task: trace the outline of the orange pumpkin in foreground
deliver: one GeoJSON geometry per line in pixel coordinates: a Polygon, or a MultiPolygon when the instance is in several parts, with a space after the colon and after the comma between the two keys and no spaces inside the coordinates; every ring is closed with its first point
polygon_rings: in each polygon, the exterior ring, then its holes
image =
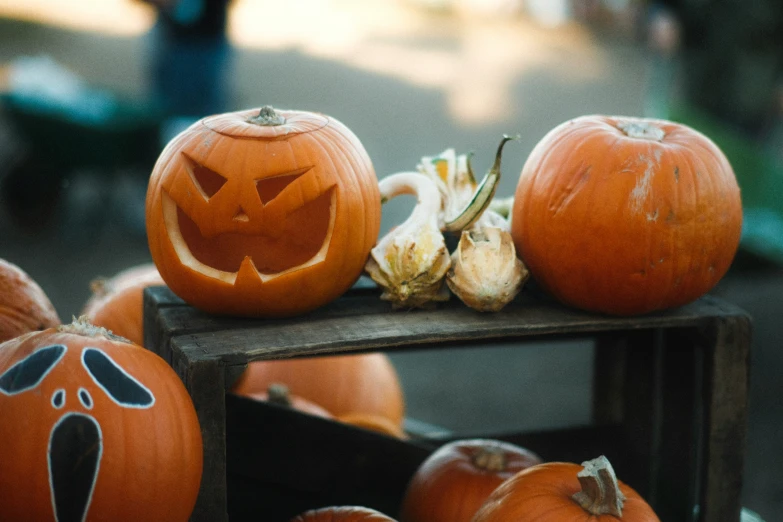
{"type": "Polygon", "coordinates": [[[401,522],[469,522],[489,496],[501,483],[523,470],[542,462],[539,456],[521,447],[501,441],[486,439],[465,439],[447,443],[430,455],[417,470],[407,488],[403,501],[400,518],[401,522]]]}
{"type": "Polygon", "coordinates": [[[60,319],[50,300],[41,288],[29,275],[16,265],[0,258],[0,343],[28,332],[45,329],[60,324],[60,319]]]}
{"type": "Polygon", "coordinates": [[[300,111],[276,111],[268,107],[205,117],[173,139],[160,155],[151,175],[146,202],[147,235],[152,258],[169,288],[186,302],[209,313],[248,316],[290,316],[310,311],[341,296],[358,278],[380,231],[381,203],[377,180],[370,158],[358,138],[344,125],[330,116],[300,111]]]}
{"type": "Polygon", "coordinates": [[[294,518],[289,522],[395,522],[393,519],[375,510],[368,508],[356,506],[340,506],[323,508],[306,512],[294,518]]]}
{"type": "Polygon", "coordinates": [[[518,253],[538,283],[561,302],[583,309],[621,315],[641,314],[689,303],[710,290],[727,271],[738,248],[742,224],[740,192],[732,168],[721,150],[706,136],[686,126],[666,121],[618,117],[585,116],[564,123],[549,132],[535,147],[524,165],[514,198],[511,232],[518,253]]]}
{"type": "Polygon", "coordinates": [[[138,345],[143,345],[143,290],[150,286],[165,285],[154,264],[143,264],[122,271],[108,279],[98,279],[92,282],[92,290],[93,294],[83,308],[82,314],[95,325],[106,328],[115,334],[123,337],[138,345]]]}
{"type": "Polygon", "coordinates": [[[604,456],[580,465],[560,462],[539,464],[520,472],[500,485],[490,496],[471,522],[661,522],[643,498],[631,488],[618,480],[610,463],[604,456]]]}
{"type": "Polygon", "coordinates": [[[202,441],[197,417],[189,396],[180,379],[160,357],[140,347],[131,344],[85,322],[78,321],[72,324],[24,335],[0,345],[0,443],[0,521],[100,520],[162,522],[186,522],[196,502],[202,472],[202,441]]]}
{"type": "Polygon", "coordinates": [[[388,357],[380,352],[356,355],[348,355],[251,362],[244,373],[232,388],[233,393],[246,396],[265,392],[272,383],[281,383],[288,387],[291,393],[315,403],[324,408],[336,417],[352,414],[374,415],[386,418],[395,426],[401,429],[404,415],[404,397],[397,372],[388,357]]]}

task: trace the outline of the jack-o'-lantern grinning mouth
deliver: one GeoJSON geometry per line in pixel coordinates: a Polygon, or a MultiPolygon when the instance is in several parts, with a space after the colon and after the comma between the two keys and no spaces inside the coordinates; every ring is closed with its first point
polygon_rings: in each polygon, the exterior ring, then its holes
{"type": "Polygon", "coordinates": [[[230,231],[206,237],[202,234],[197,222],[185,213],[165,191],[162,195],[164,220],[169,237],[181,262],[197,272],[233,284],[244,263],[250,262],[261,281],[268,281],[287,273],[317,264],[325,259],[331,239],[336,215],[336,192],[334,187],[288,214],[279,222],[263,223],[252,232],[240,231],[230,231]]]}

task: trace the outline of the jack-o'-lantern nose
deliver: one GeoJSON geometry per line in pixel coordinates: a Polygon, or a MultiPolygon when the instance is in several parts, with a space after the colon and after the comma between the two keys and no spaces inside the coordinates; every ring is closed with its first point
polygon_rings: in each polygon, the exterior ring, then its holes
{"type": "Polygon", "coordinates": [[[245,222],[249,221],[249,217],[242,207],[240,206],[239,206],[236,211],[232,219],[235,221],[245,222]]]}
{"type": "Polygon", "coordinates": [[[95,419],[90,416],[77,413],[68,413],[59,420],[52,431],[49,444],[48,459],[53,508],[57,522],[81,522],[85,520],[98,474],[102,451],[102,440],[100,427],[95,419]]]}

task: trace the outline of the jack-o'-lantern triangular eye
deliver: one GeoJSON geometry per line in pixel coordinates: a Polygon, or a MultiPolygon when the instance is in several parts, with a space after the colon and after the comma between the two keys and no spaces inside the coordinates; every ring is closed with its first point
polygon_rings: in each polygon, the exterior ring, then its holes
{"type": "Polygon", "coordinates": [[[256,186],[261,202],[265,205],[275,198],[287,187],[313,167],[306,167],[301,169],[284,174],[256,180],[256,186]]]}
{"type": "Polygon", "coordinates": [[[195,186],[198,188],[205,200],[208,200],[216,194],[223,186],[227,182],[226,178],[214,171],[198,163],[186,154],[182,153],[185,160],[185,164],[188,172],[195,186]]]}

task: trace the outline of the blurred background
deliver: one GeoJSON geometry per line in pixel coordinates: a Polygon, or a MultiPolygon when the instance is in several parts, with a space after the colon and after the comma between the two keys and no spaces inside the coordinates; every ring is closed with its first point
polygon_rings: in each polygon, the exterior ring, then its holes
{"type": "MultiPolygon", "coordinates": [[[[473,151],[476,171],[488,169],[501,134],[520,133],[522,142],[506,147],[500,196],[511,196],[526,155],[548,130],[569,118],[594,113],[660,117],[685,122],[712,137],[730,157],[742,189],[745,217],[741,250],[732,269],[714,292],[748,310],[754,318],[750,416],[743,503],[771,522],[783,511],[783,459],[773,445],[783,437],[782,328],[783,292],[783,0],[311,0],[0,0],[0,257],[21,266],[44,288],[63,319],[78,314],[90,294],[90,280],[150,260],[143,221],[147,179],[162,146],[193,120],[209,114],[264,105],[323,112],[339,119],[360,136],[380,176],[414,168],[420,158],[453,147],[458,153],[473,151]]],[[[589,421],[592,346],[570,342],[532,346],[524,350],[488,346],[445,353],[420,352],[392,355],[405,387],[409,416],[462,433],[552,428],[589,421]]],[[[399,197],[384,208],[382,233],[405,218],[413,200],[399,197]]]]}

